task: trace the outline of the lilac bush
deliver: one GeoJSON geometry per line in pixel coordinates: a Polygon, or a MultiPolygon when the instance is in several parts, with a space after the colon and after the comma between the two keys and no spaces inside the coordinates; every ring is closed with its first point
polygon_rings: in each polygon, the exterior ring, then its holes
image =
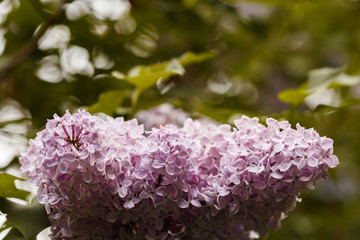
{"type": "Polygon", "coordinates": [[[205,124],[197,120],[187,119],[181,128],[171,125],[164,125],[144,133],[143,126],[138,124],[137,120],[126,121],[122,118],[112,118],[102,119],[83,111],[71,115],[68,111],[62,118],[54,114],[54,119],[48,121],[44,130],[38,133],[36,138],[30,141],[30,146],[20,159],[22,171],[38,186],[39,202],[45,205],[51,224],[51,239],[237,239],[251,239],[256,236],[266,236],[269,230],[278,228],[282,219],[294,208],[302,190],[313,189],[317,180],[327,178],[328,168],[333,168],[339,163],[337,158],[333,153],[333,140],[321,136],[313,129],[305,129],[298,124],[293,130],[288,122],[270,118],[266,119],[267,127],[259,123],[259,119],[244,117],[235,121],[235,129],[226,124],[221,125],[205,124]]]}

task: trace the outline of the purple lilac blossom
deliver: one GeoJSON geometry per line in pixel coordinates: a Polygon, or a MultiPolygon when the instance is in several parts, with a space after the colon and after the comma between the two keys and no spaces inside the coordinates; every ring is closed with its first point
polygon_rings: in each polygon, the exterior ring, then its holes
{"type": "Polygon", "coordinates": [[[180,109],[175,109],[174,106],[168,103],[165,103],[152,108],[146,110],[142,110],[136,113],[135,117],[137,118],[140,123],[143,123],[146,130],[150,130],[154,127],[164,126],[170,124],[178,126],[182,126],[184,121],[190,116],[187,113],[180,109]]]}
{"type": "Polygon", "coordinates": [[[73,239],[77,237],[81,239],[112,239],[118,237],[121,223],[122,215],[122,210],[135,201],[130,195],[128,188],[132,183],[129,177],[133,173],[132,154],[136,145],[144,139],[142,126],[137,125],[137,120],[125,121],[121,118],[102,120],[84,111],[80,111],[72,115],[68,112],[61,118],[54,114],[54,120],[49,120],[44,130],[38,133],[36,138],[30,141],[30,146],[27,152],[20,159],[22,171],[28,175],[35,184],[39,186],[38,190],[39,202],[45,205],[51,223],[52,239],[73,239]]]}
{"type": "Polygon", "coordinates": [[[220,209],[224,208],[231,213],[235,215],[233,219],[247,231],[256,231],[262,236],[266,235],[269,229],[279,227],[280,222],[289,211],[293,210],[301,190],[314,188],[315,181],[321,178],[325,179],[328,173],[327,169],[335,167],[339,163],[337,157],[333,155],[333,140],[321,136],[313,129],[306,129],[297,124],[296,129],[292,129],[289,123],[285,121],[279,122],[271,118],[266,119],[267,127],[259,123],[257,118],[243,117],[235,122],[235,127],[226,152],[220,159],[219,168],[220,173],[216,176],[220,185],[220,189],[215,206],[220,209]]]}
{"type": "Polygon", "coordinates": [[[72,115],[68,111],[62,118],[54,114],[54,119],[48,121],[46,129],[38,133],[36,138],[30,141],[30,147],[20,158],[21,168],[38,187],[39,202],[45,205],[51,223],[52,239],[232,239],[246,240],[252,239],[256,236],[266,236],[268,230],[278,228],[288,212],[294,209],[302,190],[314,188],[316,180],[327,178],[328,168],[333,168],[339,163],[337,157],[333,155],[333,140],[321,136],[313,129],[306,129],[298,125],[293,130],[288,122],[267,118],[267,128],[256,118],[243,117],[235,122],[236,129],[226,124],[218,125],[187,119],[181,129],[171,124],[153,128],[144,135],[143,127],[135,120],[125,121],[121,118],[103,120],[84,111],[80,111],[72,115]]]}

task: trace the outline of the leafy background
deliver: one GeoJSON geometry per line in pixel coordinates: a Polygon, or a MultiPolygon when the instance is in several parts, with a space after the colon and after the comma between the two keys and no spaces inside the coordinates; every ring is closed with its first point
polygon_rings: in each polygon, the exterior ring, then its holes
{"type": "Polygon", "coordinates": [[[283,221],[281,229],[270,233],[268,239],[301,239],[356,240],[360,235],[360,154],[359,150],[360,140],[360,86],[359,81],[360,51],[360,3],[356,0],[266,0],[248,1],[232,0],[75,0],[1,0],[0,5],[0,73],[0,211],[8,217],[1,230],[12,228],[6,239],[34,239],[38,232],[48,225],[43,208],[38,205],[33,195],[17,189],[28,185],[13,176],[24,177],[19,173],[18,156],[26,147],[27,140],[35,135],[55,113],[61,115],[68,109],[87,108],[91,113],[103,112],[110,115],[132,118],[136,112],[167,102],[190,113],[192,117],[206,116],[221,122],[232,123],[233,119],[243,115],[263,117],[270,116],[314,128],[322,135],[333,138],[335,142],[335,152],[341,163],[336,169],[330,170],[330,179],[325,182],[319,182],[315,191],[302,193],[303,202],[283,221]],[[19,198],[30,202],[26,205],[17,204],[7,198],[19,198]]]}

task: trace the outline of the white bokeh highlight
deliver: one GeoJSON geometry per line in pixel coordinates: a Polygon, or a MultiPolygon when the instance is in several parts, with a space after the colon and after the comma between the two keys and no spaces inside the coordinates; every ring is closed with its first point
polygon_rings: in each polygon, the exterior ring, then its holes
{"type": "Polygon", "coordinates": [[[131,6],[129,2],[126,0],[94,0],[92,1],[91,2],[91,7],[95,16],[99,19],[102,20],[111,20],[113,21],[121,19],[123,16],[128,14],[130,10],[131,6]]]}
{"type": "Polygon", "coordinates": [[[47,82],[53,83],[57,83],[61,81],[62,79],[62,72],[59,67],[59,57],[56,55],[50,55],[41,59],[39,67],[36,72],[37,76],[41,79],[47,82]]]}
{"type": "Polygon", "coordinates": [[[67,26],[63,25],[57,25],[48,29],[42,38],[40,38],[39,43],[39,49],[42,50],[60,49],[65,48],[68,44],[70,40],[71,35],[70,30],[67,26]]]}
{"type": "Polygon", "coordinates": [[[89,53],[86,49],[79,46],[69,46],[69,47],[61,51],[60,58],[60,64],[62,69],[65,74],[72,74],[70,75],[76,74],[87,75],[85,76],[91,77],[94,73],[94,69],[92,64],[90,61],[90,57],[89,53]]]}

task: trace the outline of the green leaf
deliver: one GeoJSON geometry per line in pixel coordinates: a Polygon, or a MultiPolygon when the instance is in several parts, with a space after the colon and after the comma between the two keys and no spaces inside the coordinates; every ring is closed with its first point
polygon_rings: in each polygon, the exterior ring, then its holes
{"type": "Polygon", "coordinates": [[[11,228],[11,229],[7,235],[2,239],[4,240],[24,240],[24,237],[19,230],[15,228],[11,228]]]}
{"type": "Polygon", "coordinates": [[[30,193],[26,191],[18,189],[16,187],[14,182],[16,179],[21,180],[23,180],[15,176],[5,173],[0,173],[0,197],[6,198],[10,197],[22,199],[26,199],[26,198],[30,193]]]}
{"type": "Polygon", "coordinates": [[[130,83],[134,85],[139,89],[145,89],[154,86],[160,78],[165,79],[169,78],[170,76],[177,75],[182,75],[185,71],[181,64],[175,59],[164,63],[154,65],[144,66],[136,66],[129,71],[127,76],[125,79],[130,83]]]}
{"type": "Polygon", "coordinates": [[[7,220],[17,229],[21,232],[25,239],[35,239],[38,233],[50,225],[46,212],[43,205],[39,204],[35,198],[29,205],[24,205],[18,204],[10,200],[0,197],[0,209],[2,212],[7,214],[7,220]]]}
{"type": "Polygon", "coordinates": [[[217,53],[214,51],[208,51],[197,54],[196,54],[192,52],[187,52],[180,57],[178,59],[181,64],[185,66],[185,65],[202,62],[212,58],[216,56],[217,53]]]}
{"type": "Polygon", "coordinates": [[[310,93],[304,90],[300,89],[289,89],[283,91],[278,94],[278,99],[282,101],[283,102],[288,103],[292,105],[297,106],[303,103],[304,100],[310,93]]]}
{"type": "Polygon", "coordinates": [[[308,79],[304,84],[297,89],[289,89],[279,93],[278,98],[282,101],[290,104],[294,106],[298,106],[303,103],[304,99],[308,96],[314,94],[324,91],[327,91],[327,89],[336,88],[350,87],[360,83],[360,77],[356,76],[351,76],[344,73],[344,68],[342,67],[340,68],[323,68],[317,69],[310,71],[308,79]]]}
{"type": "Polygon", "coordinates": [[[102,112],[108,115],[112,115],[122,102],[126,96],[127,96],[128,92],[127,90],[120,89],[118,90],[113,90],[105,92],[101,94],[100,95],[97,102],[88,108],[88,111],[93,114],[94,113],[102,112]]]}
{"type": "Polygon", "coordinates": [[[360,77],[358,76],[351,76],[344,73],[342,73],[333,80],[328,87],[330,88],[334,88],[349,87],[354,86],[360,83],[360,77]]]}
{"type": "Polygon", "coordinates": [[[329,88],[327,87],[333,82],[342,74],[344,69],[343,67],[338,68],[334,68],[324,67],[326,68],[315,69],[310,71],[308,81],[308,90],[313,91],[329,88]]]}
{"type": "Polygon", "coordinates": [[[132,68],[129,71],[126,75],[116,71],[111,74],[116,78],[128,81],[128,82],[136,87],[140,91],[147,88],[153,87],[160,78],[164,80],[172,76],[177,75],[183,75],[185,72],[184,66],[194,63],[202,62],[215,56],[215,51],[208,51],[201,53],[197,54],[190,52],[184,54],[178,58],[172,59],[168,61],[150,65],[139,65],[132,68]]]}

